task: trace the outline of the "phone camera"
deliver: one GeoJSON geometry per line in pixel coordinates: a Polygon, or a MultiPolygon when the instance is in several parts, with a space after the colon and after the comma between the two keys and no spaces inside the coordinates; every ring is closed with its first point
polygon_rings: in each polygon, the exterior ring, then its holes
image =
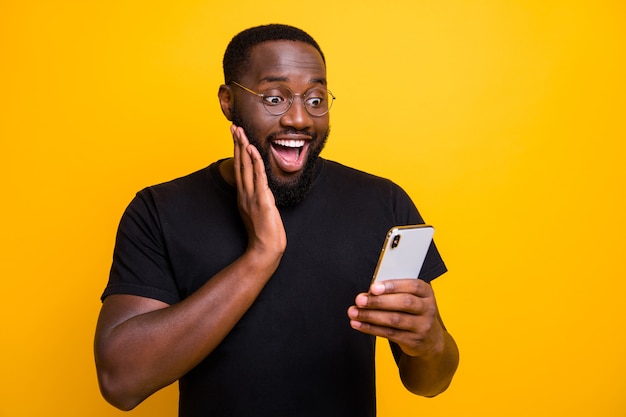
{"type": "Polygon", "coordinates": [[[392,240],[391,246],[391,250],[392,249],[396,248],[399,244],[399,243],[401,236],[402,235],[395,235],[392,240]]]}

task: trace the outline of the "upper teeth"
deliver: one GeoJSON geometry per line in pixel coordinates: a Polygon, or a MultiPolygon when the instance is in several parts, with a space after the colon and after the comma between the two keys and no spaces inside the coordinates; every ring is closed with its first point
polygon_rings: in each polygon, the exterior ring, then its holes
{"type": "Polygon", "coordinates": [[[275,144],[286,147],[303,147],[305,142],[304,140],[288,140],[280,139],[274,141],[275,144]]]}

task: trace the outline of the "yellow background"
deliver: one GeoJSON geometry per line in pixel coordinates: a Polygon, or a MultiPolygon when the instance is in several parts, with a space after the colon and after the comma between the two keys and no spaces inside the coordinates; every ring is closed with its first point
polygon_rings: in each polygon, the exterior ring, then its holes
{"type": "MultiPolygon", "coordinates": [[[[400,387],[386,345],[379,344],[379,416],[626,416],[625,265],[624,241],[625,229],[626,4],[622,0],[566,1],[371,1],[284,2],[184,0],[176,2],[136,1],[0,0],[0,167],[1,189],[0,416],[121,416],[98,393],[92,355],[93,331],[109,267],[116,226],[125,206],[139,188],[186,174],[232,152],[227,124],[219,110],[216,93],[221,80],[221,58],[227,42],[239,30],[262,23],[283,22],[300,26],[316,37],[327,55],[330,87],[338,98],[332,112],[332,133],[324,156],[393,179],[411,194],[427,220],[437,227],[436,239],[451,271],[434,284],[444,318],[463,354],[457,376],[448,392],[434,399],[414,398],[400,387]]],[[[137,407],[132,416],[175,416],[176,387],[169,387],[137,407]]]]}

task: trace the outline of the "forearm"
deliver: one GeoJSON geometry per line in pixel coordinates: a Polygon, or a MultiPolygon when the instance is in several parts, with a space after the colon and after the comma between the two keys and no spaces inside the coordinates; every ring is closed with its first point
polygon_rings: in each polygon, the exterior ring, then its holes
{"type": "Polygon", "coordinates": [[[130,317],[112,325],[107,317],[106,300],[96,336],[96,360],[102,392],[106,399],[118,408],[131,409],[157,390],[174,382],[200,362],[217,347],[252,304],[278,266],[280,257],[261,256],[253,251],[248,251],[242,257],[213,277],[195,293],[180,303],[155,309],[138,314],[130,313],[130,317]]]}
{"type": "Polygon", "coordinates": [[[410,356],[402,352],[398,362],[401,380],[406,388],[413,393],[419,395],[427,397],[433,397],[445,391],[451,382],[457,368],[459,360],[459,352],[456,343],[450,334],[443,328],[443,335],[441,347],[426,355],[418,356],[410,356]]]}

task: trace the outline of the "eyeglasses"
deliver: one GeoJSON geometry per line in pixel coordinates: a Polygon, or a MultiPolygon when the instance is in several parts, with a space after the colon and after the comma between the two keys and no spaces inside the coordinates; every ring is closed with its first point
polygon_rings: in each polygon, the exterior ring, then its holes
{"type": "Polygon", "coordinates": [[[292,90],[285,86],[272,87],[260,93],[254,91],[232,80],[231,83],[241,88],[245,91],[257,96],[261,98],[264,108],[271,114],[277,116],[284,114],[289,110],[294,100],[295,96],[300,96],[304,107],[308,114],[314,117],[319,117],[327,114],[332,106],[335,97],[330,91],[323,87],[314,87],[301,94],[295,94],[292,90]]]}

